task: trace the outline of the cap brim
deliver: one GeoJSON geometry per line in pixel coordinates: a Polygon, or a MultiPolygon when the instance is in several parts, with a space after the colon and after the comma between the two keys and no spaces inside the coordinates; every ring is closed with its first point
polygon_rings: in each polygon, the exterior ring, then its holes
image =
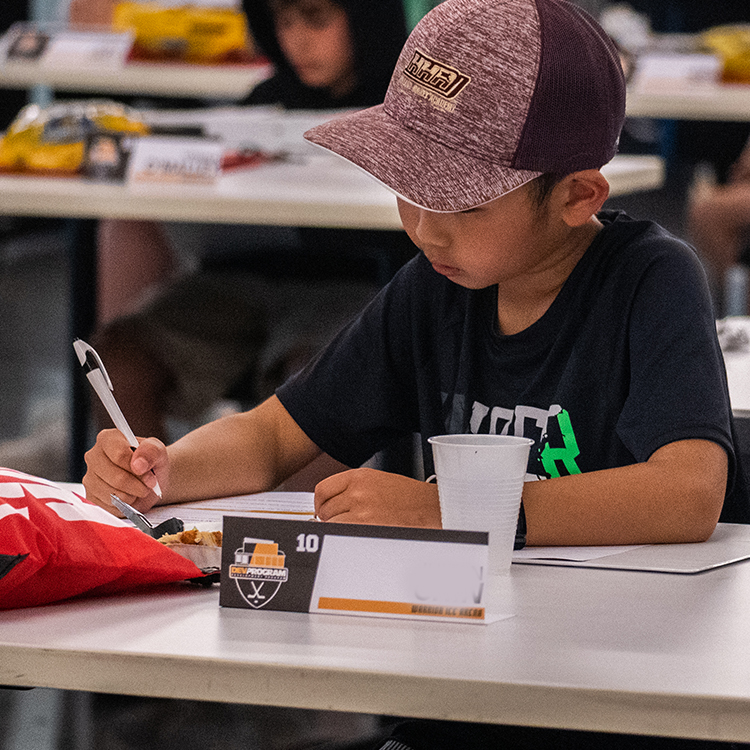
{"type": "Polygon", "coordinates": [[[527,183],[542,173],[505,167],[455,151],[402,125],[387,114],[381,104],[374,107],[338,117],[309,130],[303,135],[307,140],[331,151],[360,167],[404,200],[432,211],[447,212],[464,211],[484,204],[527,183]]]}

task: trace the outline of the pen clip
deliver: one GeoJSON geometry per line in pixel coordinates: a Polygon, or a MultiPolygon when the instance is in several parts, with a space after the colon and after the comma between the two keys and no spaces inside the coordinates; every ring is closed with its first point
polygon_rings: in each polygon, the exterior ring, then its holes
{"type": "Polygon", "coordinates": [[[76,338],[73,343],[74,349],[81,365],[83,366],[87,373],[97,369],[101,372],[110,391],[114,391],[113,386],[105,367],[96,350],[80,338],[76,338]]]}
{"type": "Polygon", "coordinates": [[[113,505],[117,508],[142,531],[152,536],[154,527],[144,515],[128,504],[123,501],[115,494],[110,494],[110,498],[113,505]]]}
{"type": "Polygon", "coordinates": [[[174,534],[184,531],[184,524],[182,520],[174,517],[170,518],[154,527],[145,515],[123,501],[116,495],[111,492],[110,497],[112,504],[122,512],[128,519],[134,523],[136,527],[150,536],[157,539],[166,534],[174,534]]]}

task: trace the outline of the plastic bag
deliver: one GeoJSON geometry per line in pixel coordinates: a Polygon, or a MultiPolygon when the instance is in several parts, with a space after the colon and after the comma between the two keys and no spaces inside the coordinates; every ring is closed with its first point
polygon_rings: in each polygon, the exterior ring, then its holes
{"type": "Polygon", "coordinates": [[[716,54],[722,59],[723,65],[722,80],[727,83],[750,83],[750,24],[730,25],[712,27],[700,35],[700,42],[702,47],[716,54]]]}
{"type": "Polygon", "coordinates": [[[192,63],[210,63],[249,62],[253,55],[252,45],[244,13],[234,8],[188,6],[165,7],[156,2],[138,2],[129,1],[119,3],[114,10],[112,26],[115,31],[132,31],[136,35],[131,58],[139,60],[174,60],[192,63]]]}
{"type": "Polygon", "coordinates": [[[0,170],[19,172],[29,171],[36,172],[78,173],[83,165],[87,139],[95,133],[123,133],[135,135],[146,135],[150,130],[134,110],[116,102],[104,100],[59,102],[46,108],[33,104],[23,107],[0,141],[0,170]]]}
{"type": "Polygon", "coordinates": [[[144,533],[72,492],[45,480],[8,469],[0,469],[0,610],[41,605],[81,595],[103,595],[160,583],[174,582],[204,576],[196,565],[144,533]]]}

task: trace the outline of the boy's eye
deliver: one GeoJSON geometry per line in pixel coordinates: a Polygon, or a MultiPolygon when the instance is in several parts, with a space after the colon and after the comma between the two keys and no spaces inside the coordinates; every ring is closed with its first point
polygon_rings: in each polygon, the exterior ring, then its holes
{"type": "Polygon", "coordinates": [[[333,15],[330,11],[323,9],[317,9],[311,12],[306,16],[305,21],[310,28],[318,30],[323,29],[330,25],[333,21],[333,15]]]}
{"type": "Polygon", "coordinates": [[[275,21],[278,27],[287,29],[297,24],[303,25],[309,29],[318,30],[324,29],[334,23],[338,14],[343,12],[340,8],[327,0],[301,0],[301,1],[280,7],[280,4],[276,4],[274,12],[275,21]]]}

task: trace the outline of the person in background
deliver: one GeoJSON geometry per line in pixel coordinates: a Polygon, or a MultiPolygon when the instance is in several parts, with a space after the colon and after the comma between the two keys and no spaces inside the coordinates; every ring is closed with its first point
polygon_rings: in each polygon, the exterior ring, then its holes
{"type": "MultiPolygon", "coordinates": [[[[727,295],[730,270],[739,264],[747,266],[750,262],[747,252],[750,245],[750,142],[748,142],[737,161],[733,164],[724,183],[717,182],[712,174],[697,177],[690,192],[688,206],[688,230],[706,268],[714,297],[717,318],[732,313],[727,295]]],[[[750,310],[746,290],[744,299],[737,299],[733,304],[750,310]]]]}
{"type": "MultiPolygon", "coordinates": [[[[372,297],[384,280],[416,250],[403,232],[299,228],[179,226],[149,222],[105,221],[100,226],[98,284],[99,326],[93,341],[106,363],[123,410],[137,434],[168,436],[170,414],[190,424],[199,423],[205,410],[225,396],[250,404],[270,394],[278,383],[299,367],[372,297]],[[180,253],[187,245],[199,248],[199,259],[180,253]],[[182,270],[199,265],[196,273],[182,270]]],[[[276,105],[289,110],[355,109],[381,102],[407,30],[401,0],[248,0],[244,6],[255,43],[274,66],[274,75],[250,93],[245,105],[276,105]]],[[[95,403],[100,426],[110,422],[95,403]]]]}
{"type": "Polygon", "coordinates": [[[402,1],[387,0],[381,4],[355,0],[243,0],[243,6],[254,41],[274,66],[273,77],[258,85],[245,100],[245,104],[279,104],[288,109],[321,109],[365,107],[383,99],[395,61],[407,34],[402,1]]]}

